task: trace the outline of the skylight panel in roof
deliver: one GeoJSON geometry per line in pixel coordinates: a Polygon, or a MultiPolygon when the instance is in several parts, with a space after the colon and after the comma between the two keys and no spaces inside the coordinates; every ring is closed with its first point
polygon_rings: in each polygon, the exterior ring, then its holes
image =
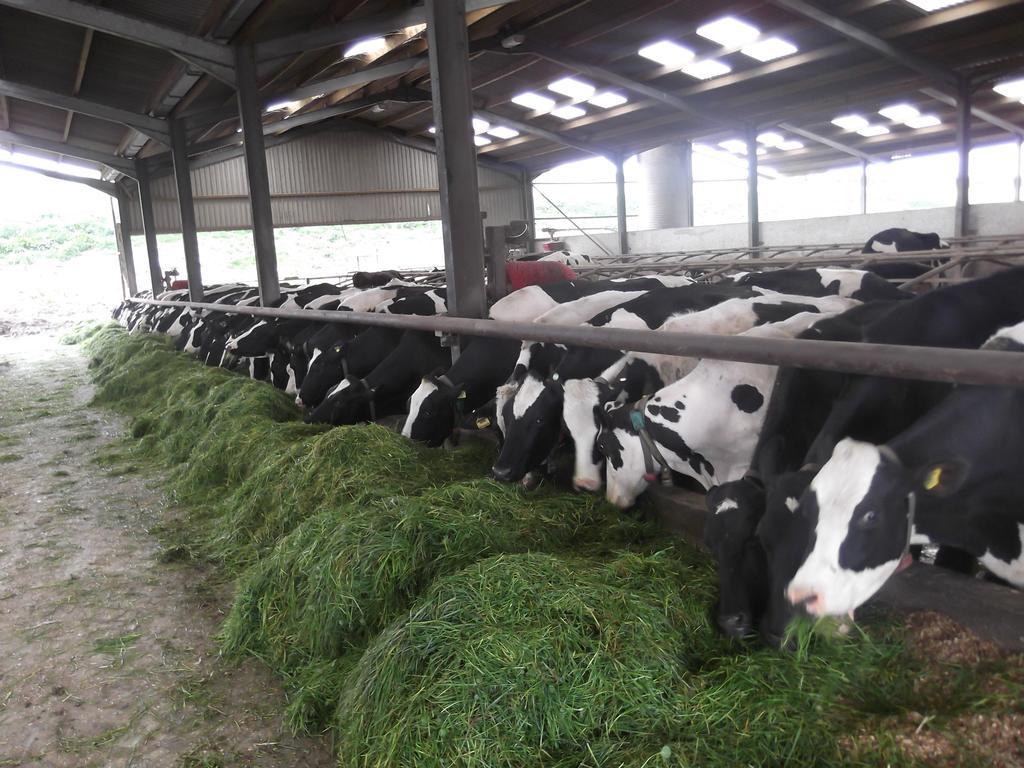
{"type": "Polygon", "coordinates": [[[485,132],[490,126],[489,122],[480,118],[474,117],[473,116],[472,121],[473,128],[475,134],[479,134],[485,132]]]}
{"type": "Polygon", "coordinates": [[[695,53],[691,50],[666,39],[638,49],[638,55],[668,67],[678,68],[695,58],[695,53]]]}
{"type": "Polygon", "coordinates": [[[719,142],[718,146],[727,151],[736,154],[741,154],[745,155],[747,152],[746,142],[738,139],[730,139],[719,142]]]}
{"type": "Polygon", "coordinates": [[[548,84],[548,89],[557,93],[579,100],[584,100],[589,98],[595,93],[596,88],[590,84],[572,77],[565,77],[548,84]]]}
{"type": "Polygon", "coordinates": [[[515,96],[510,100],[514,103],[525,108],[539,112],[550,112],[555,106],[554,100],[531,91],[526,91],[515,96]]]}
{"type": "Polygon", "coordinates": [[[561,119],[566,120],[574,119],[586,115],[586,110],[573,105],[567,105],[551,110],[550,114],[561,119]]]}
{"type": "Polygon", "coordinates": [[[861,128],[856,131],[859,135],[866,137],[873,137],[887,134],[890,132],[888,127],[881,125],[868,125],[862,128],[861,128]]]}
{"type": "Polygon", "coordinates": [[[732,16],[726,16],[698,27],[696,31],[698,35],[715,42],[722,46],[733,48],[741,46],[754,40],[761,34],[759,29],[732,16]]]}
{"type": "Polygon", "coordinates": [[[624,104],[628,102],[628,98],[622,94],[615,92],[608,91],[596,94],[588,100],[589,103],[600,108],[609,109],[624,104]]]}
{"type": "Polygon", "coordinates": [[[767,154],[767,149],[765,148],[759,147],[756,151],[757,156],[763,156],[767,154]]]}
{"type": "Polygon", "coordinates": [[[437,130],[436,126],[431,125],[427,130],[428,133],[432,135],[436,135],[437,131],[437,130]]]}
{"type": "Polygon", "coordinates": [[[731,67],[720,61],[713,59],[689,63],[681,68],[682,72],[700,80],[706,80],[731,72],[731,67]]]}
{"type": "Polygon", "coordinates": [[[771,178],[776,179],[780,178],[781,174],[778,170],[770,166],[758,165],[758,174],[771,178]]]}
{"type": "Polygon", "coordinates": [[[343,54],[344,58],[348,58],[363,55],[369,55],[383,52],[387,47],[386,40],[382,37],[377,37],[359,41],[348,47],[343,54]]]}
{"type": "Polygon", "coordinates": [[[1024,78],[1019,78],[1014,80],[1006,81],[996,84],[993,88],[993,90],[1003,96],[1013,99],[1020,99],[1024,98],[1024,78]]]}
{"type": "Polygon", "coordinates": [[[793,151],[805,148],[802,142],[795,140],[788,140],[780,143],[776,148],[782,151],[793,151]]]}
{"type": "Polygon", "coordinates": [[[830,122],[846,131],[855,131],[863,128],[869,125],[868,121],[860,115],[852,114],[836,117],[830,122]]]}
{"type": "Polygon", "coordinates": [[[797,52],[798,48],[793,44],[780,38],[773,37],[757,41],[742,48],[741,53],[762,62],[768,62],[797,52]]]}
{"type": "Polygon", "coordinates": [[[475,135],[473,138],[474,144],[479,147],[480,146],[485,146],[491,144],[491,139],[481,135],[475,135]]]}
{"type": "Polygon", "coordinates": [[[265,107],[264,112],[291,111],[297,108],[301,102],[298,101],[282,101],[273,103],[265,107]]]}
{"type": "Polygon", "coordinates": [[[777,132],[770,131],[759,134],[757,137],[758,142],[766,146],[775,147],[784,141],[784,137],[777,132]]]}
{"type": "Polygon", "coordinates": [[[921,115],[903,122],[908,127],[916,130],[941,125],[941,121],[936,115],[921,115]]]}
{"type": "Polygon", "coordinates": [[[499,139],[506,140],[520,136],[519,131],[505,126],[495,126],[489,129],[487,133],[499,139]]]}
{"type": "Polygon", "coordinates": [[[931,12],[939,10],[966,2],[966,0],[908,0],[911,4],[916,6],[927,12],[931,12]]]}
{"type": "Polygon", "coordinates": [[[878,110],[879,114],[893,121],[903,123],[911,119],[918,117],[920,113],[916,108],[908,104],[902,103],[888,106],[878,110]]]}

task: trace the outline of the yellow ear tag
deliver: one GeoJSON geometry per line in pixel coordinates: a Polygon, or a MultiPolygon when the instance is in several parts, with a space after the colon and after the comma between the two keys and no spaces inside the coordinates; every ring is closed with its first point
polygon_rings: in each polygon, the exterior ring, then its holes
{"type": "Polygon", "coordinates": [[[476,420],[476,425],[478,429],[484,429],[488,428],[491,424],[491,420],[486,417],[481,417],[476,420]]]}
{"type": "Polygon", "coordinates": [[[932,490],[939,486],[941,482],[942,472],[942,468],[936,467],[929,472],[925,478],[923,485],[926,490],[932,490]]]}

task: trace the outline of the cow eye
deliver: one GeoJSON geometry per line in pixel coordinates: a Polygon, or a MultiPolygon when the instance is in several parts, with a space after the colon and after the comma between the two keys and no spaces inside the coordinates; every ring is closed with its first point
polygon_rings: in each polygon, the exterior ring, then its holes
{"type": "Polygon", "coordinates": [[[859,517],[859,525],[863,527],[870,527],[877,523],[878,519],[878,513],[874,510],[867,510],[859,517]]]}

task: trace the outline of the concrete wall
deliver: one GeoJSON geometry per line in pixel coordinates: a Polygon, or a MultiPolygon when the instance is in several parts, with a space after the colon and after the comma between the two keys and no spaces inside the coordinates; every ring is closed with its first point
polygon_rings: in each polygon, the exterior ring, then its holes
{"type": "MultiPolygon", "coordinates": [[[[949,237],[953,234],[954,208],[938,208],[933,209],[769,222],[761,223],[762,240],[768,246],[803,245],[834,243],[856,243],[866,241],[872,234],[891,227],[902,227],[919,232],[937,232],[940,236],[949,237]]],[[[747,243],[746,224],[721,225],[673,229],[648,230],[629,233],[630,250],[632,254],[744,247],[747,243]]],[[[1024,234],[1024,202],[975,205],[971,207],[971,231],[979,235],[1024,234]]],[[[590,253],[601,252],[585,236],[562,237],[570,249],[590,253]]],[[[593,237],[612,253],[617,252],[617,234],[601,234],[593,237]]]]}

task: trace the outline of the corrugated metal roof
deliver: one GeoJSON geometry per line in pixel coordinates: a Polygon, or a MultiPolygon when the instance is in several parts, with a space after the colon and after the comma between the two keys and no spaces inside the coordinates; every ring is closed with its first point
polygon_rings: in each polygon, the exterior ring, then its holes
{"type": "MultiPolygon", "coordinates": [[[[526,35],[526,44],[563,56],[585,60],[669,92],[712,116],[769,125],[780,118],[814,126],[825,106],[913,94],[924,82],[917,74],[834,32],[769,3],[710,0],[587,0],[519,0],[503,7],[475,13],[470,35],[474,47],[492,47],[510,30],[526,35]],[[764,65],[734,50],[724,52],[694,33],[698,25],[728,12],[743,17],[768,34],[778,34],[798,44],[799,54],[764,65]],[[677,40],[701,55],[716,54],[733,68],[730,74],[700,82],[678,71],[663,69],[636,54],[640,46],[664,37],[677,40]]],[[[898,45],[966,74],[990,76],[1024,70],[1022,0],[971,0],[929,15],[904,3],[867,0],[830,0],[822,5],[839,17],[851,19],[898,45]]],[[[572,70],[546,60],[478,50],[472,64],[474,95],[482,108],[565,135],[569,139],[629,153],[671,140],[704,136],[723,129],[713,120],[697,118],[632,92],[627,105],[606,110],[588,105],[586,117],[565,121],[546,115],[536,116],[508,102],[512,95],[528,89],[539,90],[572,70]]],[[[97,33],[86,68],[81,96],[136,111],[156,103],[182,70],[179,61],[165,52],[97,33]]],[[[72,89],[83,34],[79,27],[0,7],[0,45],[8,78],[64,93],[72,89]]],[[[313,26],[408,7],[409,0],[265,0],[242,31],[246,40],[264,40],[313,26]]],[[[230,0],[110,0],[100,5],[197,35],[214,28],[230,0]]],[[[484,156],[538,170],[587,153],[526,133],[509,141],[495,141],[480,152],[484,156]]],[[[330,49],[276,62],[268,74],[275,89],[286,89],[332,64],[330,49]]],[[[433,119],[423,105],[389,105],[383,112],[359,114],[357,119],[420,136],[433,119]]],[[[11,130],[50,136],[63,134],[64,112],[14,108],[11,130]]],[[[194,110],[233,104],[232,89],[202,76],[186,99],[194,110]]],[[[820,144],[802,156],[780,156],[776,164],[782,170],[847,161],[842,153],[820,144]]],[[[80,129],[73,124],[71,139],[105,143],[104,150],[113,153],[127,133],[114,125],[107,132],[85,120],[80,129]]],[[[398,83],[429,87],[427,72],[423,71],[330,96],[358,99],[398,83]]],[[[946,125],[934,136],[921,134],[928,145],[952,145],[953,125],[946,125]]],[[[1019,124],[1024,122],[1024,106],[1002,100],[995,106],[1019,124]]],[[[859,147],[902,145],[903,136],[873,141],[845,137],[859,147]]],[[[420,40],[373,63],[391,61],[423,48],[420,40]]],[[[610,84],[595,74],[586,78],[603,87],[610,84]]],[[[231,135],[233,124],[210,136],[231,135]]],[[[333,69],[351,71],[352,62],[333,69]]],[[[145,153],[165,150],[152,144],[145,153]]]]}

